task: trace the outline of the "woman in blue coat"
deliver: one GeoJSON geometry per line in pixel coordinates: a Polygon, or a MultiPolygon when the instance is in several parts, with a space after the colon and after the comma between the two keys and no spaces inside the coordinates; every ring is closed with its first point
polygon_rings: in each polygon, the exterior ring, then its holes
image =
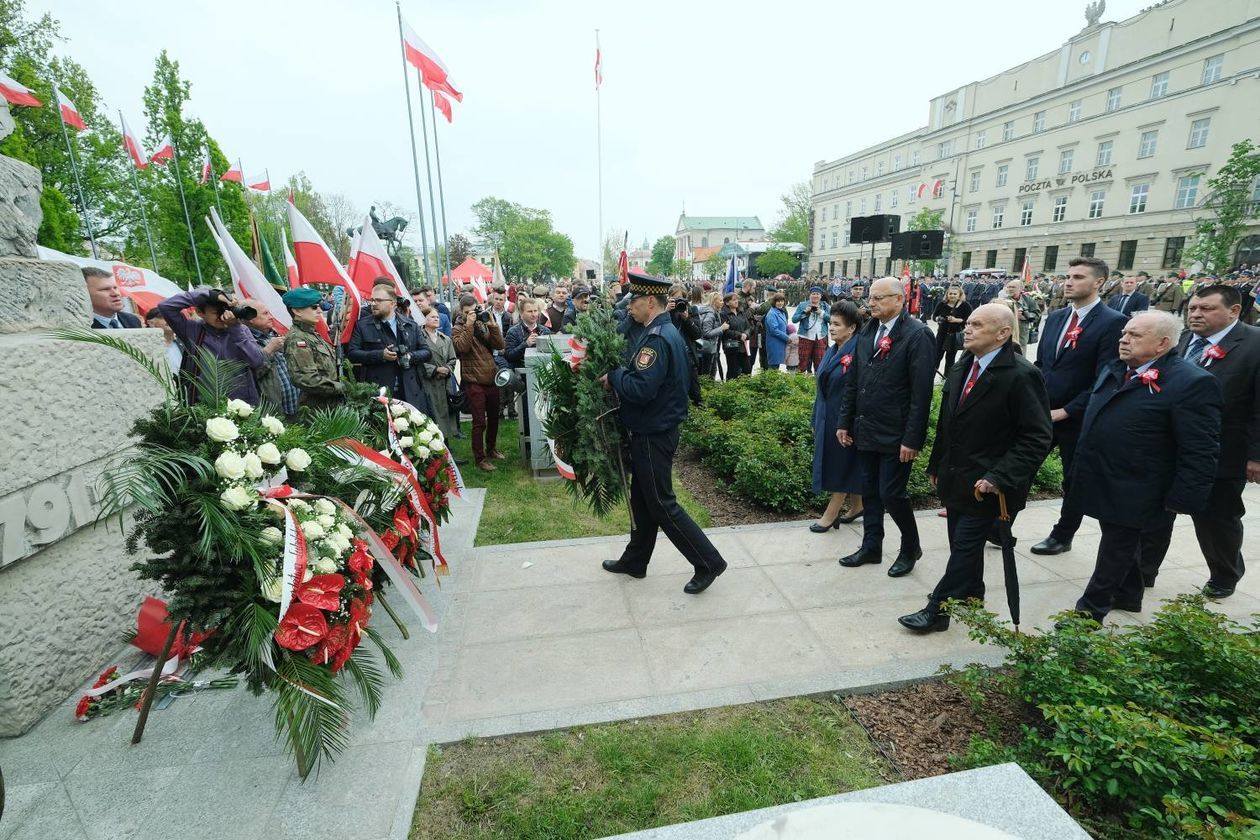
{"type": "Polygon", "coordinates": [[[767,368],[777,370],[785,363],[786,352],[789,336],[787,328],[788,324],[788,317],[786,311],[786,299],[783,293],[775,293],[771,299],[771,306],[765,317],[764,326],[766,337],[767,368]]]}
{"type": "Polygon", "coordinates": [[[811,532],[822,533],[853,521],[862,515],[862,500],[863,476],[856,450],[852,447],[841,447],[836,436],[843,389],[857,344],[857,333],[863,322],[856,305],[843,299],[832,306],[829,324],[830,343],[816,374],[816,394],[812,422],[814,435],[813,488],[815,493],[826,492],[831,494],[826,510],[818,521],[810,526],[811,532]]]}

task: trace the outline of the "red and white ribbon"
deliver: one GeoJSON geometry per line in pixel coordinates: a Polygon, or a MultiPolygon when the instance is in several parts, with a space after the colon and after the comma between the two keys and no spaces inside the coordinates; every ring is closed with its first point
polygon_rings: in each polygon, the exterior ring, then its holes
{"type": "Polygon", "coordinates": [[[569,357],[569,361],[571,368],[575,371],[579,369],[586,356],[587,350],[585,343],[575,336],[570,336],[566,344],[572,352],[569,357]]]}
{"type": "Polygon", "coordinates": [[[547,437],[547,442],[558,472],[562,477],[568,480],[576,480],[576,475],[573,467],[566,462],[559,456],[555,440],[547,437]]]}
{"type": "MultiPolygon", "coordinates": [[[[100,696],[128,683],[138,680],[152,678],[153,668],[136,670],[120,676],[112,681],[98,687],[88,689],[83,692],[83,696],[92,697],[100,696]]],[[[171,657],[162,665],[160,677],[164,679],[176,675],[180,667],[180,657],[176,655],[171,657]]]]}
{"type": "Polygon", "coordinates": [[[447,464],[448,468],[448,475],[450,479],[449,486],[449,492],[453,495],[462,499],[465,488],[464,481],[453,456],[448,450],[447,464]]]}

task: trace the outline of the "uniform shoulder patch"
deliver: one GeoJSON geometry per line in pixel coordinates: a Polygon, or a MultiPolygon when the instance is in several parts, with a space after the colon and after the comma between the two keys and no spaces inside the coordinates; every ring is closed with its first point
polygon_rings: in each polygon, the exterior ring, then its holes
{"type": "Polygon", "coordinates": [[[300,348],[304,348],[308,346],[306,341],[302,340],[298,340],[295,345],[300,348]]]}
{"type": "Polygon", "coordinates": [[[636,369],[641,371],[650,368],[655,362],[657,358],[657,351],[650,347],[643,347],[638,351],[635,361],[636,369]]]}

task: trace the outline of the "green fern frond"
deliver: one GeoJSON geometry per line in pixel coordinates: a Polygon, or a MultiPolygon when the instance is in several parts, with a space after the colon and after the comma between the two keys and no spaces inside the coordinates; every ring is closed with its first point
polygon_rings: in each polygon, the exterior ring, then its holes
{"type": "Polygon", "coordinates": [[[396,656],[392,651],[385,643],[383,639],[375,628],[369,626],[364,629],[365,635],[373,641],[380,651],[388,669],[393,677],[397,679],[402,677],[403,672],[400,662],[396,656]]]}
{"type": "Polygon", "coordinates": [[[162,387],[168,401],[174,401],[178,398],[171,372],[164,359],[155,361],[137,347],[124,339],[111,335],[110,331],[93,329],[84,327],[61,327],[48,332],[49,337],[58,340],[70,341],[106,347],[122,353],[139,365],[162,387]]]}
{"type": "Polygon", "coordinates": [[[332,761],[348,744],[347,718],[349,710],[343,693],[335,675],[328,668],[315,664],[301,654],[285,657],[279,664],[272,686],[275,706],[276,731],[284,733],[289,752],[296,754],[298,750],[305,756],[309,769],[317,769],[324,760],[332,761]]]}
{"type": "Polygon", "coordinates": [[[98,480],[100,503],[98,522],[121,516],[126,509],[134,506],[156,514],[174,504],[176,499],[187,490],[189,484],[196,480],[214,480],[214,466],[200,455],[153,444],[141,448],[125,453],[103,471],[98,480]]]}
{"type": "Polygon", "coordinates": [[[382,701],[383,676],[377,664],[360,644],[346,663],[343,671],[348,673],[359,694],[370,719],[375,718],[382,701]]]}

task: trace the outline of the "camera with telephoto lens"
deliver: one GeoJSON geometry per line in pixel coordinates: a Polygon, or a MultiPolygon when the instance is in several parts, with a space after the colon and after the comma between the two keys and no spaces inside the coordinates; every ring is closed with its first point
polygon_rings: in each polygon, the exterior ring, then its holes
{"type": "Polygon", "coordinates": [[[220,317],[227,311],[231,311],[238,321],[250,321],[258,316],[257,310],[250,306],[231,306],[228,302],[228,297],[222,289],[210,289],[205,306],[216,308],[220,317]]]}
{"type": "Polygon", "coordinates": [[[412,363],[411,352],[405,349],[400,351],[395,344],[390,344],[385,348],[398,356],[395,361],[397,365],[403,369],[410,369],[412,363]]]}
{"type": "Polygon", "coordinates": [[[686,298],[677,298],[672,301],[672,306],[675,311],[687,311],[689,307],[689,304],[686,298]]]}
{"type": "Polygon", "coordinates": [[[476,320],[477,320],[483,323],[489,323],[492,314],[483,306],[479,305],[476,310],[476,320]]]}

